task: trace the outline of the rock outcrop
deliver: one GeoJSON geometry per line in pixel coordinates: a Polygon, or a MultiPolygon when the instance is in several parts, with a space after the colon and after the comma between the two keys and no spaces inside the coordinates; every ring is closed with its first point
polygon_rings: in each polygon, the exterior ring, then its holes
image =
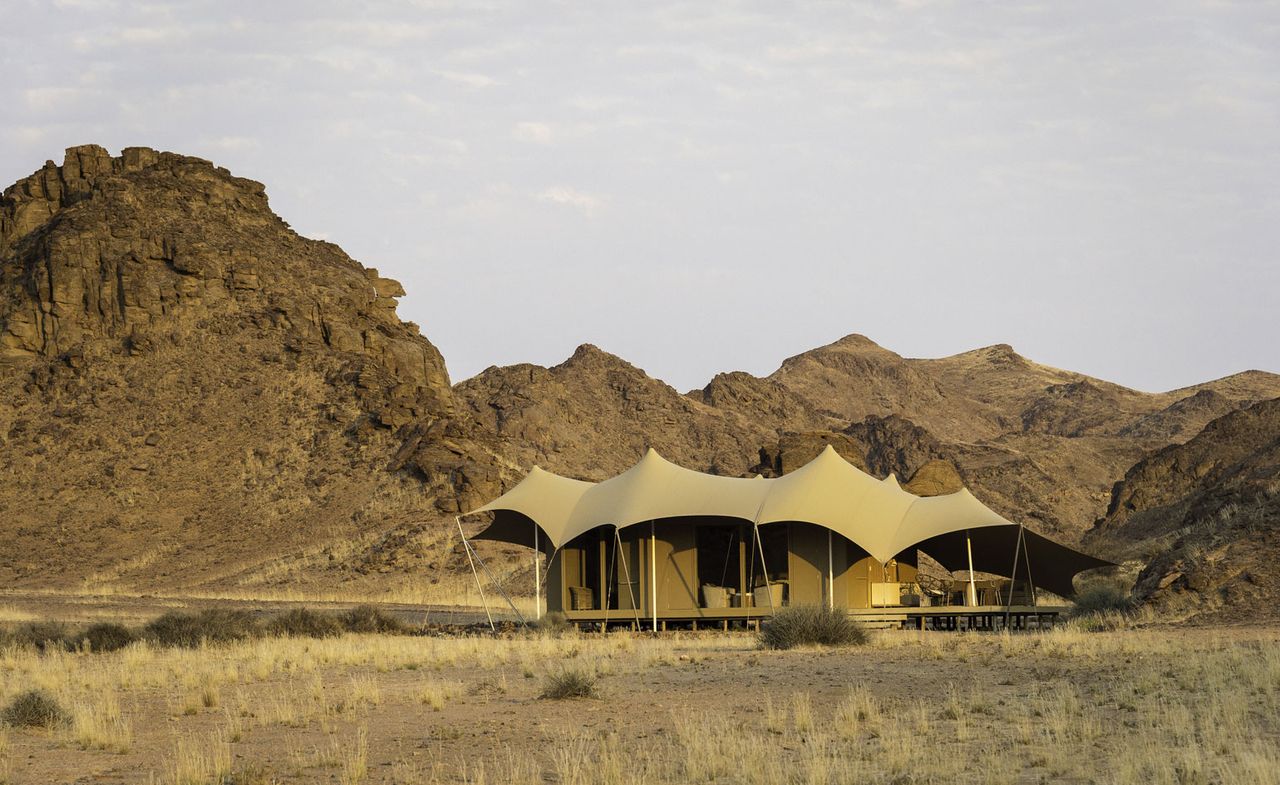
{"type": "Polygon", "coordinates": [[[1086,539],[1091,544],[1146,563],[1136,582],[1137,596],[1162,606],[1202,615],[1231,616],[1275,614],[1280,604],[1280,573],[1274,566],[1280,555],[1280,399],[1262,402],[1216,419],[1191,440],[1161,450],[1134,465],[1116,486],[1106,516],[1099,520],[1086,539]]]}
{"type": "Polygon", "coordinates": [[[352,260],[335,245],[300,237],[270,210],[263,186],[196,158],[133,147],[114,157],[100,147],[84,145],[5,190],[0,203],[0,464],[7,480],[0,498],[1,580],[45,586],[72,583],[188,586],[213,580],[250,563],[388,518],[429,514],[457,505],[459,494],[487,495],[499,486],[493,445],[466,420],[457,420],[445,363],[434,346],[395,314],[401,286],[352,260]],[[396,469],[392,460],[409,439],[414,443],[396,469]]]}

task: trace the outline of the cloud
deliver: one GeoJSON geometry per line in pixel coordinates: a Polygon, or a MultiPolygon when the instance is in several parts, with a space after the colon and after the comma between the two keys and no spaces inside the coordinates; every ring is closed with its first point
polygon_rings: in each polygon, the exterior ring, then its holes
{"type": "Polygon", "coordinates": [[[548,144],[552,142],[554,134],[553,129],[544,122],[518,122],[512,131],[512,137],[518,140],[540,144],[548,144]]]}
{"type": "Polygon", "coordinates": [[[48,87],[31,88],[23,91],[23,98],[29,108],[35,111],[57,111],[77,101],[84,91],[78,87],[48,87]]]}
{"type": "Polygon", "coordinates": [[[206,145],[213,148],[224,151],[239,151],[256,148],[260,146],[259,142],[256,138],[245,136],[222,136],[204,141],[206,145]]]}
{"type": "Polygon", "coordinates": [[[600,197],[565,186],[557,186],[546,189],[537,195],[538,201],[551,203],[575,208],[589,216],[603,206],[604,202],[600,197]]]}
{"type": "Polygon", "coordinates": [[[435,74],[448,81],[474,88],[485,88],[497,86],[501,83],[497,80],[484,74],[461,72],[445,70],[435,70],[435,74]]]}

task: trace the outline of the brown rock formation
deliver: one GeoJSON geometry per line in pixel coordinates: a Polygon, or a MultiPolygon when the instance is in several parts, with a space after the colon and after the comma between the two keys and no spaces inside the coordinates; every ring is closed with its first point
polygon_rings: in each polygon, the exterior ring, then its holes
{"type": "Polygon", "coordinates": [[[1115,487],[1107,514],[1086,537],[1091,544],[1147,563],[1137,580],[1136,594],[1157,604],[1194,613],[1244,617],[1275,613],[1280,604],[1280,573],[1275,566],[1280,549],[1280,398],[1219,417],[1186,443],[1167,447],[1133,466],[1115,487]]]}
{"type": "Polygon", "coordinates": [[[435,347],[394,313],[401,286],[358,264],[334,245],[300,237],[270,210],[263,186],[197,159],[135,147],[114,158],[98,146],[70,148],[62,167],[51,163],[5,190],[0,204],[0,465],[7,481],[0,497],[0,537],[7,542],[0,571],[3,580],[44,586],[81,583],[187,586],[215,580],[284,552],[398,517],[428,514],[472,489],[471,474],[482,474],[483,496],[498,486],[492,472],[499,462],[466,438],[471,426],[454,423],[452,394],[443,360],[435,347]],[[386,471],[412,422],[416,474],[386,471]],[[466,471],[484,453],[487,474],[466,471]]]}

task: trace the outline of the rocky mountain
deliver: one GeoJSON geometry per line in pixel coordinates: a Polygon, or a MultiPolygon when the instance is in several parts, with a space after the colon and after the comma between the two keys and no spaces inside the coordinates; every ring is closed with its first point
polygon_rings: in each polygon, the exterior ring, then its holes
{"type": "Polygon", "coordinates": [[[1076,541],[1105,510],[1113,483],[1149,451],[1194,434],[1215,416],[1280,393],[1280,376],[1253,371],[1180,391],[1152,394],[1032,362],[1005,344],[938,359],[905,359],[858,334],[785,360],[774,374],[762,378],[739,372],[716,375],[705,387],[683,396],[618,358],[588,346],[551,370],[529,365],[490,369],[458,385],[454,392],[525,461],[580,478],[599,479],[626,468],[648,445],[686,466],[727,474],[782,474],[809,459],[827,444],[879,476],[892,472],[909,479],[924,465],[939,461],[951,468],[928,487],[943,489],[965,482],[998,512],[1057,537],[1076,541]]]}
{"type": "Polygon", "coordinates": [[[501,439],[517,464],[538,466],[583,479],[602,480],[631,466],[650,445],[674,462],[727,474],[740,474],[761,443],[777,434],[746,414],[718,409],[683,395],[625,361],[586,343],[563,363],[549,369],[526,364],[488,370],[456,386],[455,393],[461,405],[501,439]]]}
{"type": "MultiPolygon", "coordinates": [[[[875,475],[895,474],[914,493],[946,493],[964,484],[1003,515],[1065,540],[1079,539],[1100,516],[1088,543],[1116,555],[1135,542],[1163,543],[1182,529],[1222,529],[1221,520],[1272,502],[1275,447],[1259,441],[1280,391],[1280,375],[1254,371],[1168,393],[1147,393],[1032,362],[1003,344],[939,359],[907,359],[856,334],[788,359],[766,378],[735,371],[717,375],[704,388],[682,394],[632,365],[587,343],[557,367],[495,367],[451,387],[444,360],[417,328],[395,315],[401,286],[352,260],[335,245],[301,237],[271,211],[263,186],[198,159],[136,147],[115,156],[85,145],[10,187],[0,197],[0,468],[7,480],[0,494],[0,581],[12,586],[130,591],[244,591],[311,586],[328,593],[442,581],[466,563],[454,546],[451,514],[474,507],[519,480],[532,464],[583,479],[602,479],[630,466],[650,445],[684,466],[730,475],[786,473],[829,444],[875,475]]],[[[1202,573],[1152,565],[1147,581],[1202,573]]]]}
{"type": "Polygon", "coordinates": [[[1136,591],[1140,597],[1171,609],[1200,614],[1275,614],[1280,604],[1280,575],[1274,567],[1280,544],[1280,402],[1278,398],[1221,416],[1186,443],[1167,446],[1132,466],[1115,488],[1106,514],[1087,535],[1086,542],[1147,563],[1137,580],[1136,591]]]}
{"type": "Polygon", "coordinates": [[[495,476],[500,465],[491,440],[455,413],[453,395],[443,359],[431,343],[395,314],[401,286],[350,259],[338,246],[301,237],[270,210],[263,186],[198,159],[136,147],[114,157],[98,146],[70,148],[61,167],[50,162],[0,196],[0,468],[6,479],[0,499],[0,579],[7,585],[165,588],[233,580],[245,568],[358,532],[371,521],[413,520],[456,504],[477,476],[495,476]],[[397,453],[402,471],[387,471],[397,453]],[[418,437],[406,450],[405,431],[418,437]]]}

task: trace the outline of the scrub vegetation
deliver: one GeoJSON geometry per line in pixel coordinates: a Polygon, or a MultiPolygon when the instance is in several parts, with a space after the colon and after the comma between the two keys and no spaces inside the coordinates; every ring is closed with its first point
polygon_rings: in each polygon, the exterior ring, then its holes
{"type": "Polygon", "coordinates": [[[764,623],[760,636],[761,646],[770,649],[789,649],[805,646],[841,646],[864,645],[869,639],[865,629],[842,610],[830,609],[824,606],[789,606],[779,610],[772,619],[764,623]]]}
{"type": "Polygon", "coordinates": [[[177,611],[165,613],[137,629],[113,622],[96,622],[80,630],[61,622],[29,621],[0,631],[0,647],[27,647],[45,651],[57,649],[98,653],[116,651],[136,641],[145,641],[154,646],[194,648],[211,644],[224,644],[270,636],[322,638],[334,637],[349,633],[376,634],[408,634],[412,632],[409,626],[374,606],[364,605],[346,611],[325,613],[303,608],[292,609],[266,618],[243,610],[210,609],[190,613],[177,611]]]}
{"type": "Polygon", "coordinates": [[[62,709],[62,719],[38,728],[10,721],[0,729],[0,775],[13,785],[110,776],[136,782],[173,783],[327,781],[350,783],[566,783],[994,783],[1269,783],[1280,774],[1280,631],[1263,629],[1141,627],[1099,632],[1072,623],[1050,631],[1018,634],[872,631],[865,646],[763,650],[752,633],[693,633],[656,637],[635,633],[437,637],[348,633],[324,637],[255,636],[192,648],[159,645],[144,637],[106,654],[14,642],[0,648],[0,708],[23,703],[33,689],[62,709]],[[589,703],[542,699],[549,687],[599,678],[608,691],[589,703]]]}

